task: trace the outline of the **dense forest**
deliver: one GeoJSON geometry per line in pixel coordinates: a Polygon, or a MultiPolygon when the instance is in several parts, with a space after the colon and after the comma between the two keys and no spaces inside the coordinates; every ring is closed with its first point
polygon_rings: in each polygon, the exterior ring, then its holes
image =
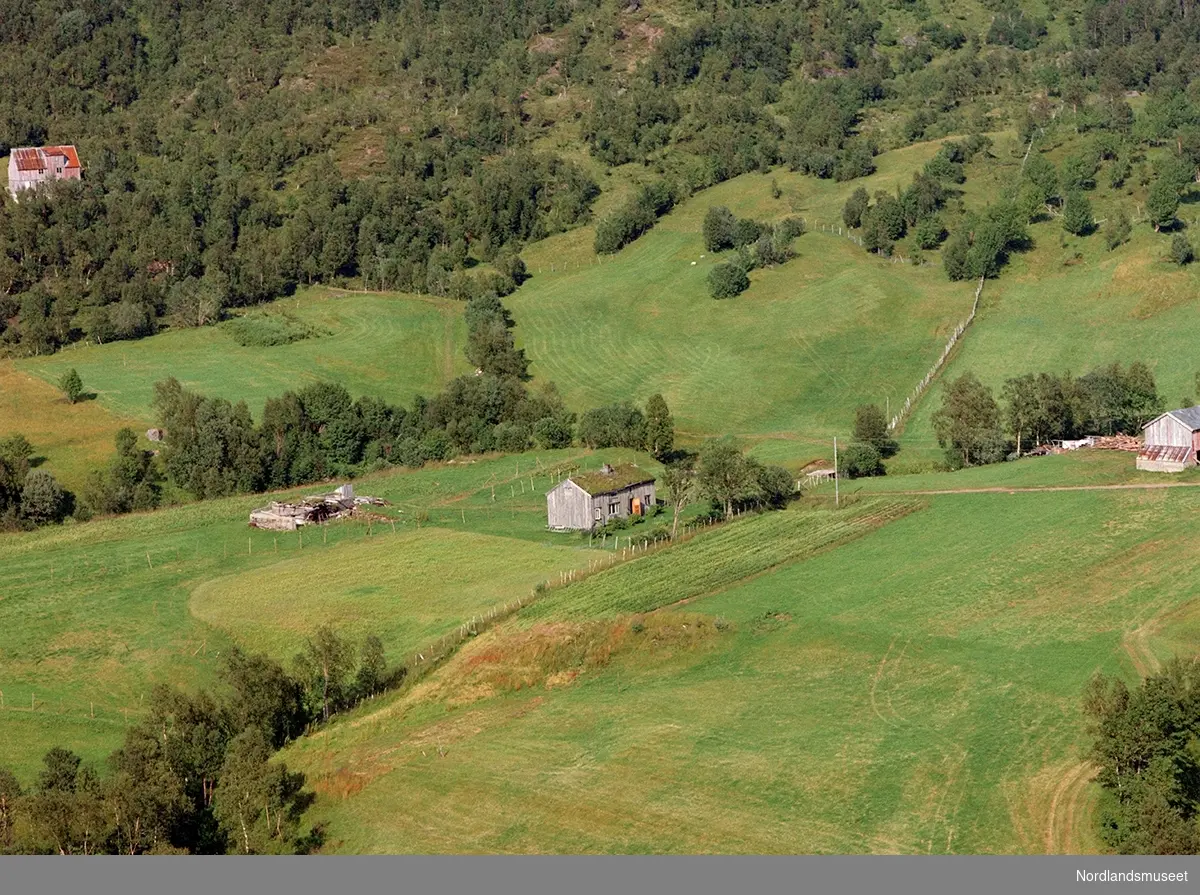
{"type": "MultiPolygon", "coordinates": [[[[643,171],[644,199],[598,224],[597,250],[619,249],[683,195],[744,172],[778,165],[843,181],[872,172],[876,151],[921,139],[1012,126],[1031,139],[1057,126],[1102,136],[1065,181],[1032,165],[1023,195],[962,220],[945,247],[951,277],[991,272],[1021,237],[1019,217],[1055,204],[1086,228],[1082,194],[1102,159],[1126,172],[1142,146],[1169,146],[1178,164],[1157,174],[1161,223],[1169,226],[1178,194],[1200,162],[1200,109],[1189,86],[1199,59],[1197,13],[1189,3],[1096,1],[1043,22],[1005,0],[984,3],[990,26],[976,34],[922,0],[790,0],[753,4],[705,0],[664,15],[633,2],[518,0],[510,3],[288,2],[263,7],[100,0],[72,5],[0,0],[0,154],[14,146],[71,141],[81,149],[86,177],[0,203],[0,351],[43,354],[75,340],[107,341],[214,322],[229,308],[268,300],[306,283],[349,280],[366,287],[468,296],[516,286],[503,272],[524,243],[588,221],[605,173],[630,164],[643,171]],[[1148,92],[1143,113],[1133,116],[1125,92],[1148,92]]],[[[945,235],[938,212],[961,162],[948,158],[905,194],[904,216],[878,198],[859,211],[873,246],[881,250],[912,226],[922,245],[936,246],[945,235]]]]}

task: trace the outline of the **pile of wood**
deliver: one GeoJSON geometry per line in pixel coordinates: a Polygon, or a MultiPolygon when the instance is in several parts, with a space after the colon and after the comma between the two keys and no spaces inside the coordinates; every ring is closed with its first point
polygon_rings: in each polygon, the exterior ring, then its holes
{"type": "Polygon", "coordinates": [[[1111,436],[1102,436],[1097,438],[1093,446],[1099,449],[1138,452],[1142,449],[1142,440],[1136,436],[1122,435],[1115,435],[1111,436]]]}

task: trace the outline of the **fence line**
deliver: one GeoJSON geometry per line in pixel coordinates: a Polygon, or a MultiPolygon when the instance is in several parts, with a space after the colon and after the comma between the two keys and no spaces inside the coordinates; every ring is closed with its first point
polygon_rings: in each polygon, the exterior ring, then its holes
{"type": "Polygon", "coordinates": [[[894,431],[902,424],[941,368],[960,338],[975,318],[984,284],[984,277],[981,275],[975,291],[973,304],[970,313],[964,321],[957,325],[938,359],[910,395],[888,425],[889,431],[894,431]]]}

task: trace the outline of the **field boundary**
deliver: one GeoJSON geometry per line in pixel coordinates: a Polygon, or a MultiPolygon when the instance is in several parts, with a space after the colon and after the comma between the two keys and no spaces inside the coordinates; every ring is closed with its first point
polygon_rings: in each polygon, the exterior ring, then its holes
{"type": "Polygon", "coordinates": [[[972,308],[965,320],[958,324],[948,340],[941,355],[910,395],[888,425],[889,431],[896,431],[903,423],[943,366],[959,340],[976,317],[985,280],[984,276],[980,276],[975,292],[972,308]]]}

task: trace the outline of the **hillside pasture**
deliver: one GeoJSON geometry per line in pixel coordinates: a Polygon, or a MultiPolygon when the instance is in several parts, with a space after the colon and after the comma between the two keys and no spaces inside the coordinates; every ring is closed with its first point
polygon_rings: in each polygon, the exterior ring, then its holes
{"type": "MultiPolygon", "coordinates": [[[[706,275],[718,258],[705,254],[698,229],[676,229],[670,217],[624,252],[589,270],[537,275],[509,300],[518,324],[518,340],[532,359],[535,375],[555,381],[573,407],[580,409],[625,399],[641,402],[657,391],[666,397],[682,435],[693,440],[725,433],[774,442],[773,458],[796,461],[851,425],[856,404],[900,398],[934,361],[948,333],[971,306],[971,287],[947,282],[936,268],[913,268],[871,258],[849,240],[816,231],[797,240],[799,257],[778,268],[753,272],[751,289],[732,300],[714,301],[707,293],[706,275]]],[[[724,187],[717,187],[692,201],[719,205],[724,187]]]]}
{"type": "MultiPolygon", "coordinates": [[[[382,472],[355,482],[360,493],[379,495],[393,504],[381,509],[397,523],[336,523],[301,533],[247,529],[247,513],[271,497],[251,495],[0,536],[0,567],[5,571],[0,596],[0,761],[29,781],[46,748],[63,743],[90,759],[100,759],[120,743],[126,718],[136,719],[154,683],[169,683],[190,688],[212,684],[221,651],[233,641],[289,659],[298,640],[326,620],[358,637],[372,630],[383,636],[391,660],[404,659],[431,630],[439,632],[494,604],[526,595],[535,582],[588,560],[576,537],[546,533],[543,502],[540,537],[535,538],[529,510],[516,523],[524,540],[500,538],[512,524],[510,507],[451,512],[453,504],[492,482],[508,482],[520,467],[530,471],[564,461],[599,463],[599,458],[563,451],[431,466],[420,470],[382,472]],[[246,606],[203,600],[206,584],[250,598],[246,606]],[[271,602],[271,617],[254,613],[256,597],[271,602]],[[438,513],[460,531],[437,526],[438,513]],[[386,587],[367,578],[367,572],[385,577],[386,587]],[[304,588],[323,576],[323,588],[304,588]],[[276,580],[290,582],[288,592],[276,586],[276,580]],[[490,525],[491,536],[472,531],[490,525]]],[[[325,486],[312,486],[273,497],[319,493],[325,486]]],[[[603,456],[614,461],[629,456],[615,452],[603,456]]]]}
{"type": "Polygon", "coordinates": [[[245,400],[257,419],[266,399],[320,380],[342,383],[353,395],[371,395],[406,405],[416,394],[433,395],[451,378],[468,369],[461,350],[464,334],[460,303],[412,296],[341,292],[314,287],[252,313],[290,315],[319,334],[293,343],[262,347],[240,345],[227,325],[169,331],[137,341],[73,347],[51,356],[18,361],[18,368],[53,383],[70,367],[76,368],[101,405],[120,415],[152,422],[153,383],[174,375],[188,389],[234,401],[245,400]]]}
{"type": "MultiPolygon", "coordinates": [[[[422,685],[288,748],[285,759],[308,774],[320,795],[311,820],[324,825],[330,850],[352,852],[1000,852],[1091,851],[1099,848],[1092,827],[1096,790],[1089,783],[1079,705],[1083,685],[1096,670],[1135,677],[1138,631],[1154,657],[1195,648],[1194,577],[1200,570],[1200,528],[1193,522],[1200,498],[1191,488],[1164,491],[949,495],[859,538],[652,616],[598,618],[518,620],[482,636],[422,685]],[[610,647],[570,652],[568,639],[602,640],[610,647]],[[534,654],[545,657],[540,679],[527,671],[534,654]]],[[[641,559],[607,575],[627,575],[641,559]]],[[[647,592],[664,583],[648,577],[647,592]]]]}
{"type": "Polygon", "coordinates": [[[336,550],[315,550],[198,586],[190,596],[191,613],[211,626],[224,630],[247,649],[289,660],[317,626],[328,625],[356,641],[368,634],[378,635],[396,660],[445,635],[473,617],[520,598],[528,599],[535,585],[564,570],[585,567],[591,559],[591,551],[563,546],[546,546],[499,537],[428,527],[391,536],[380,526],[381,536],[349,540],[336,550]]]}
{"type": "MultiPolygon", "coordinates": [[[[54,474],[68,489],[77,490],[83,486],[91,470],[101,467],[114,452],[114,435],[123,425],[142,429],[140,417],[120,416],[90,397],[71,406],[54,383],[45,381],[20,370],[11,360],[0,360],[0,438],[21,433],[32,445],[40,467],[54,474]]],[[[85,394],[92,391],[91,383],[84,378],[85,394]]]]}

